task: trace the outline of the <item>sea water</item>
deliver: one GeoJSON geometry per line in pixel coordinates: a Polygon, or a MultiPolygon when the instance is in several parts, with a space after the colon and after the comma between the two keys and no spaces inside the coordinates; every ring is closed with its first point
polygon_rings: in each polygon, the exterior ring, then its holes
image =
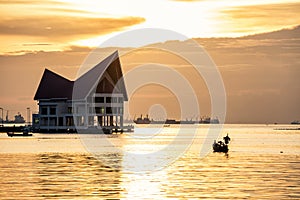
{"type": "Polygon", "coordinates": [[[146,126],[137,126],[135,133],[126,133],[122,135],[85,135],[83,139],[79,134],[36,134],[32,137],[7,137],[5,133],[0,133],[0,199],[193,199],[300,199],[300,130],[293,130],[300,126],[282,125],[225,125],[216,139],[220,139],[228,133],[231,138],[228,154],[220,153],[213,153],[211,147],[209,152],[204,155],[200,154],[204,147],[203,143],[209,136],[210,125],[190,125],[180,126],[172,125],[168,127],[146,126]],[[170,146],[178,133],[179,129],[184,131],[197,130],[193,138],[185,137],[179,137],[180,142],[176,143],[173,149],[178,147],[182,152],[172,157],[175,151],[161,151],[166,147],[170,146]],[[86,142],[86,138],[95,141],[110,141],[113,146],[106,146],[100,143],[103,148],[95,154],[90,148],[91,144],[86,142]],[[143,155],[145,159],[145,170],[136,167],[141,166],[138,159],[134,160],[136,155],[143,155]],[[154,165],[168,159],[171,160],[163,165],[154,165]],[[156,166],[153,168],[146,168],[149,166],[156,166]],[[159,154],[154,152],[164,152],[159,154]]]}

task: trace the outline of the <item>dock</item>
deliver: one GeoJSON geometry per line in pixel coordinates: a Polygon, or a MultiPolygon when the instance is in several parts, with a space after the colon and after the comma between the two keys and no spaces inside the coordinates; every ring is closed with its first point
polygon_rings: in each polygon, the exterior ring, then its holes
{"type": "MultiPolygon", "coordinates": [[[[97,126],[91,126],[87,127],[83,126],[76,127],[72,126],[68,127],[59,127],[61,128],[50,127],[50,129],[45,128],[39,129],[32,129],[32,132],[37,133],[50,133],[48,134],[55,133],[70,133],[89,134],[116,134],[120,133],[121,134],[124,132],[133,132],[134,130],[134,126],[132,125],[127,125],[123,126],[103,126],[105,127],[97,126]]],[[[17,132],[19,131],[14,131],[17,132]]]]}
{"type": "Polygon", "coordinates": [[[23,128],[24,130],[25,126],[0,126],[0,131],[1,133],[14,132],[23,132],[23,128]]]}
{"type": "Polygon", "coordinates": [[[88,134],[102,134],[100,133],[109,134],[118,133],[122,134],[124,132],[133,132],[134,130],[134,126],[130,125],[126,126],[121,126],[123,127],[117,126],[112,126],[98,127],[96,126],[84,128],[79,128],[77,131],[77,133],[88,134]]]}

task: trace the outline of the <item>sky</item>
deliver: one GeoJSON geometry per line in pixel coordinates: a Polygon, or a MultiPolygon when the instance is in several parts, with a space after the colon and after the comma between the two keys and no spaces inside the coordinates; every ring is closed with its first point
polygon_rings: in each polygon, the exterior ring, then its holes
{"type": "Polygon", "coordinates": [[[179,0],[155,0],[151,1],[139,0],[112,0],[108,1],[100,0],[65,0],[61,1],[45,0],[41,1],[33,0],[0,0],[1,21],[0,25],[1,45],[0,52],[5,53],[30,50],[60,50],[68,48],[70,45],[91,46],[97,46],[113,35],[124,31],[142,28],[160,28],[175,31],[184,35],[189,38],[196,37],[234,37],[277,30],[282,28],[286,28],[298,25],[300,18],[299,12],[300,6],[300,1],[290,0],[267,0],[263,1],[257,0],[179,0]]]}
{"type": "MultiPolygon", "coordinates": [[[[287,123],[293,120],[300,119],[300,111],[297,106],[300,92],[298,84],[300,46],[297,27],[300,21],[300,1],[290,0],[254,0],[250,1],[244,0],[155,0],[151,1],[139,0],[88,0],[84,1],[74,0],[55,1],[49,0],[40,1],[34,0],[0,0],[0,89],[1,93],[0,106],[10,111],[10,118],[19,111],[25,116],[26,108],[30,107],[33,112],[37,110],[37,105],[33,98],[44,69],[48,68],[72,80],[76,77],[77,71],[92,49],[100,45],[109,38],[121,33],[142,28],[157,28],[170,30],[182,34],[187,38],[192,38],[205,48],[216,64],[222,76],[227,94],[228,106],[227,122],[238,123],[265,123],[280,122],[287,123]],[[278,37],[277,30],[287,29],[281,32],[278,37]]],[[[141,54],[134,57],[124,57],[122,62],[124,72],[128,71],[133,63],[140,59],[141,54]]],[[[203,105],[209,105],[209,99],[206,91],[204,96],[198,96],[203,105]]],[[[134,106],[132,113],[142,113],[146,115],[147,109],[134,106]]],[[[169,37],[160,37],[156,40],[141,45],[167,41],[169,37]]],[[[103,57],[111,54],[112,50],[108,47],[103,49],[103,57]]],[[[189,68],[180,69],[182,74],[189,74],[189,68]]],[[[205,86],[194,86],[199,90],[204,90],[205,86]]],[[[211,110],[203,108],[204,114],[208,114],[211,110]]],[[[176,41],[173,45],[180,45],[182,41],[176,41]]],[[[169,65],[169,60],[160,59],[169,65]]],[[[135,99],[136,105],[141,105],[139,101],[135,99]]]]}

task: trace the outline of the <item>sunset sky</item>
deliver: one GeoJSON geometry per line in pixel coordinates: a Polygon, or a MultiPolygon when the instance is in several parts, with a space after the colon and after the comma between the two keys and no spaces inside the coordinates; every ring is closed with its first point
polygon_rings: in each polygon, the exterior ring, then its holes
{"type": "MultiPolygon", "coordinates": [[[[288,122],[296,119],[300,120],[300,108],[293,104],[300,101],[299,78],[299,62],[300,48],[299,29],[294,28],[300,24],[300,1],[292,0],[158,0],[147,1],[143,0],[61,0],[0,0],[0,89],[1,93],[0,106],[10,111],[10,118],[19,111],[25,115],[27,106],[33,111],[37,111],[37,106],[33,98],[44,69],[48,68],[70,79],[74,79],[78,69],[90,51],[112,36],[127,31],[142,28],[158,28],[172,30],[184,35],[188,38],[193,38],[206,49],[216,63],[223,77],[228,97],[228,122],[246,122],[253,123],[276,122],[288,122]],[[262,33],[275,33],[284,28],[292,31],[279,32],[282,35],[257,35],[262,33]],[[250,37],[245,39],[240,38],[249,35],[256,35],[261,38],[250,37]],[[240,109],[244,109],[244,116],[238,116],[240,109]],[[270,103],[275,97],[280,103],[280,107],[276,102],[270,103]],[[257,111],[261,111],[265,114],[256,117],[257,111]],[[254,107],[245,108],[250,105],[254,107]]],[[[128,68],[126,57],[123,61],[125,73],[128,68]]],[[[104,49],[106,57],[112,52],[108,49],[104,49]]],[[[165,42],[166,38],[162,41],[158,40],[152,42],[165,42]]]]}
{"type": "Polygon", "coordinates": [[[189,37],[233,37],[272,31],[297,25],[300,20],[300,1],[290,0],[254,0],[250,1],[246,0],[155,0],[151,1],[139,0],[111,0],[107,1],[101,0],[66,0],[62,1],[46,0],[41,1],[33,0],[0,0],[0,10],[1,20],[0,24],[1,44],[0,52],[4,53],[29,50],[61,50],[67,48],[71,45],[90,46],[98,46],[101,42],[115,34],[128,30],[142,28],[160,28],[173,30],[189,37]]]}

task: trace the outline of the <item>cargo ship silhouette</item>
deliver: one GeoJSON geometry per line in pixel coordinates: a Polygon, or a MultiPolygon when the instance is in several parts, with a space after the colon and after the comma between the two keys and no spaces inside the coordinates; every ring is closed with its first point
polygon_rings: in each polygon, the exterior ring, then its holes
{"type": "Polygon", "coordinates": [[[168,119],[161,121],[157,121],[149,118],[149,117],[148,113],[144,118],[142,114],[140,117],[139,117],[133,120],[134,123],[139,124],[218,124],[220,123],[218,119],[219,118],[215,118],[205,117],[201,118],[198,122],[198,120],[182,120],[168,119]]]}

